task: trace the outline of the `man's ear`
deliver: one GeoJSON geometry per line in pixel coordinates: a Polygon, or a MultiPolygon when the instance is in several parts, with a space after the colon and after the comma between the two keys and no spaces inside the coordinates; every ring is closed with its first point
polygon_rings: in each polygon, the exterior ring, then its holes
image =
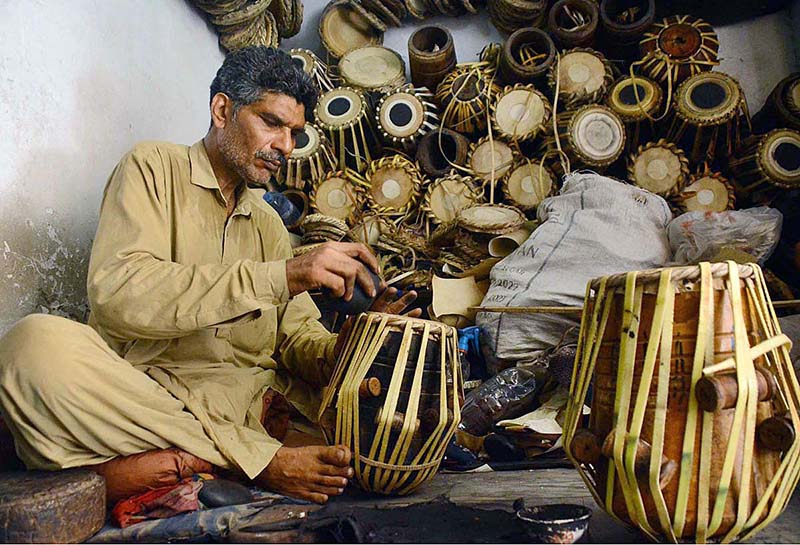
{"type": "Polygon", "coordinates": [[[233,104],[231,100],[226,94],[219,92],[214,95],[211,101],[210,107],[211,119],[212,125],[218,128],[223,128],[231,121],[233,114],[233,104]]]}

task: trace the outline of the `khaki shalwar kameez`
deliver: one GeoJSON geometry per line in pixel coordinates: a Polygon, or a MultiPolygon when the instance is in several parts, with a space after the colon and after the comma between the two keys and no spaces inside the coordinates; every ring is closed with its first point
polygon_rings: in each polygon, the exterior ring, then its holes
{"type": "Polygon", "coordinates": [[[278,215],[248,188],[241,191],[230,219],[202,140],[191,147],[164,143],[141,143],[125,156],[112,174],[106,188],[89,268],[88,290],[92,313],[90,327],[56,317],[36,314],[23,319],[0,340],[0,406],[14,434],[19,455],[30,468],[55,469],[101,463],[114,457],[174,445],[221,467],[240,468],[252,479],[265,467],[281,444],[265,432],[260,422],[263,394],[269,387],[281,392],[305,416],[314,419],[320,391],[333,367],[335,338],[318,321],[319,313],[307,293],[289,298],[284,261],[292,257],[288,235],[278,215]]]}

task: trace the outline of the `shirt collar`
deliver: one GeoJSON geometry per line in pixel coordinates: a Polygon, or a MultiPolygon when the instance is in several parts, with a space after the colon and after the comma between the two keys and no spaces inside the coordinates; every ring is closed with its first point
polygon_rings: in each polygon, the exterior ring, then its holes
{"type": "MultiPolygon", "coordinates": [[[[220,191],[219,185],[210,162],[203,140],[201,139],[190,147],[189,153],[190,163],[190,179],[191,183],[197,186],[212,190],[220,191]]],[[[239,190],[237,206],[234,211],[234,215],[241,215],[250,216],[252,211],[253,201],[258,199],[249,188],[245,187],[239,190]]]]}

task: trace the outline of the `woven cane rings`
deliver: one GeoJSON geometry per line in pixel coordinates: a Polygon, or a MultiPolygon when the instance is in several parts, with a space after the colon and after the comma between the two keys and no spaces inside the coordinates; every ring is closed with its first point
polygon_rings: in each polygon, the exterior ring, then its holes
{"type": "Polygon", "coordinates": [[[366,192],[367,206],[379,213],[392,216],[403,216],[408,214],[417,203],[424,179],[419,169],[415,163],[399,155],[395,155],[382,158],[371,162],[364,176],[367,183],[366,192]]]}

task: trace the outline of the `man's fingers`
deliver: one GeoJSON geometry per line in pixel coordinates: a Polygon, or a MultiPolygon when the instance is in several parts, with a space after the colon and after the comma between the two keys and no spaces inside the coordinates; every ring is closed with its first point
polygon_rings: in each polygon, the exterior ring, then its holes
{"type": "MultiPolygon", "coordinates": [[[[348,479],[344,477],[339,476],[335,476],[328,474],[321,474],[316,476],[315,483],[319,485],[335,488],[341,488],[346,487],[348,483],[348,479]]],[[[337,472],[342,468],[336,468],[337,472]]]]}
{"type": "Polygon", "coordinates": [[[412,318],[417,318],[421,316],[422,314],[422,310],[421,308],[417,308],[410,311],[405,315],[412,318]]]}
{"type": "Polygon", "coordinates": [[[335,446],[327,447],[320,453],[319,458],[323,463],[329,464],[335,466],[349,466],[352,455],[348,448],[343,445],[337,445],[335,446]]]}
{"type": "Polygon", "coordinates": [[[346,291],[346,281],[344,277],[334,272],[324,270],[320,272],[321,277],[320,280],[322,285],[330,290],[335,297],[339,298],[345,295],[346,291]]]}
{"type": "Polygon", "coordinates": [[[334,248],[352,258],[356,258],[370,268],[377,274],[379,274],[378,262],[376,258],[364,244],[360,243],[341,243],[334,243],[335,244],[334,248]]]}
{"type": "Polygon", "coordinates": [[[371,276],[369,272],[365,266],[360,263],[357,268],[357,280],[360,285],[365,293],[370,297],[374,297],[377,295],[374,283],[371,276]]]}

